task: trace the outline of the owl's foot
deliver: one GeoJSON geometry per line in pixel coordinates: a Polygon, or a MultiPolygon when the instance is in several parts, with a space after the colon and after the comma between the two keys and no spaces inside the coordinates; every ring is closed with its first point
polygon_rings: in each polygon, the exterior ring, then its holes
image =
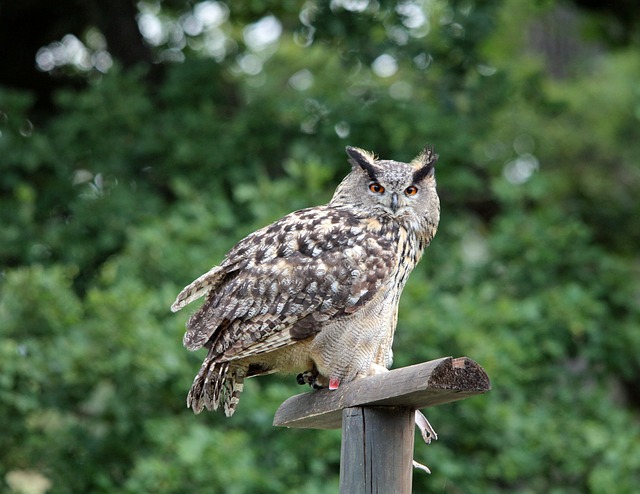
{"type": "Polygon", "coordinates": [[[372,363],[370,367],[368,375],[376,375],[385,373],[389,372],[389,369],[382,365],[374,363],[372,363]]]}
{"type": "Polygon", "coordinates": [[[426,444],[430,444],[432,440],[437,440],[438,437],[436,432],[422,412],[416,409],[415,416],[415,422],[418,429],[420,430],[422,437],[426,444]]]}
{"type": "MultiPolygon", "coordinates": [[[[430,444],[432,440],[437,440],[437,434],[425,416],[419,410],[415,410],[415,422],[417,427],[420,431],[422,437],[426,444],[430,444]]],[[[431,472],[428,467],[413,460],[413,467],[420,470],[424,471],[430,474],[431,472]]]]}
{"type": "Polygon", "coordinates": [[[296,380],[299,385],[303,385],[307,384],[311,385],[315,380],[317,376],[318,375],[314,375],[312,371],[307,371],[297,375],[296,380]]]}
{"type": "Polygon", "coordinates": [[[303,385],[307,384],[314,389],[320,389],[324,387],[319,379],[319,375],[318,371],[314,368],[314,369],[306,371],[297,375],[296,380],[299,385],[303,385]]]}

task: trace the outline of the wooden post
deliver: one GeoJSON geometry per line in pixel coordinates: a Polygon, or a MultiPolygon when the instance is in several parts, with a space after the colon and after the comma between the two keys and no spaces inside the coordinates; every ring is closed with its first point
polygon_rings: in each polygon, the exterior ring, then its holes
{"type": "Polygon", "coordinates": [[[340,494],[393,493],[410,493],[412,484],[412,469],[414,434],[414,425],[415,410],[408,408],[386,407],[352,407],[343,409],[341,458],[340,471],[340,494]]]}
{"type": "Polygon", "coordinates": [[[368,494],[372,493],[407,494],[411,493],[415,410],[459,400],[488,391],[491,387],[490,380],[484,370],[474,361],[466,357],[455,358],[446,357],[440,359],[399,369],[354,381],[331,391],[326,389],[309,392],[291,397],[280,406],[274,417],[274,425],[287,427],[325,429],[342,428],[340,494],[368,494]]]}

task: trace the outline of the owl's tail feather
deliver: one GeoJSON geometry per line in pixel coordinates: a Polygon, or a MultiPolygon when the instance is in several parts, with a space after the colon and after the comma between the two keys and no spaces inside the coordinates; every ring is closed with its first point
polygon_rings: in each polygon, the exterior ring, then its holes
{"type": "Polygon", "coordinates": [[[172,312],[177,312],[185,306],[193,301],[198,299],[217,286],[224,275],[222,267],[218,266],[214,266],[211,270],[204,274],[185,287],[179,294],[171,307],[172,312]]]}
{"type": "Polygon", "coordinates": [[[227,417],[231,417],[237,407],[244,384],[244,379],[246,375],[246,368],[239,366],[230,366],[229,362],[213,362],[211,357],[207,356],[194,380],[187,397],[187,407],[191,407],[194,413],[198,414],[205,408],[209,410],[217,410],[221,405],[227,417]]]}

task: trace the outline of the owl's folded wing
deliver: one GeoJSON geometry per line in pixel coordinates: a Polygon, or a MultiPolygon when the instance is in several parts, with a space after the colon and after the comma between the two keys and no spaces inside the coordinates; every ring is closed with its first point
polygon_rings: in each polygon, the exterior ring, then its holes
{"type": "Polygon", "coordinates": [[[343,209],[323,206],[295,212],[245,238],[230,251],[222,263],[184,289],[174,304],[178,309],[207,292],[206,302],[188,321],[184,341],[185,347],[194,350],[206,345],[225,358],[240,358],[274,350],[311,336],[320,330],[324,321],[355,312],[381,289],[393,271],[396,255],[393,227],[371,222],[343,209]]]}

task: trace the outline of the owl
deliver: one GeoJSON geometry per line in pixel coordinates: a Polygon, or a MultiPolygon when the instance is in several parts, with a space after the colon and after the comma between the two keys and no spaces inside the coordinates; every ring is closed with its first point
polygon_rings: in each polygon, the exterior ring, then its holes
{"type": "Polygon", "coordinates": [[[296,211],[244,238],[228,252],[222,262],[184,288],[172,306],[174,313],[199,297],[205,297],[204,303],[188,320],[183,341],[186,348],[193,351],[205,347],[208,352],[187,396],[187,404],[195,413],[220,408],[230,417],[237,407],[245,378],[276,372],[297,374],[298,383],[335,389],[341,384],[385,370],[392,365],[392,344],[397,321],[399,299],[409,276],[437,231],[440,213],[434,167],[438,157],[428,146],[410,163],[378,159],[373,153],[354,147],[346,147],[352,170],[340,183],[328,204],[296,211]]]}

